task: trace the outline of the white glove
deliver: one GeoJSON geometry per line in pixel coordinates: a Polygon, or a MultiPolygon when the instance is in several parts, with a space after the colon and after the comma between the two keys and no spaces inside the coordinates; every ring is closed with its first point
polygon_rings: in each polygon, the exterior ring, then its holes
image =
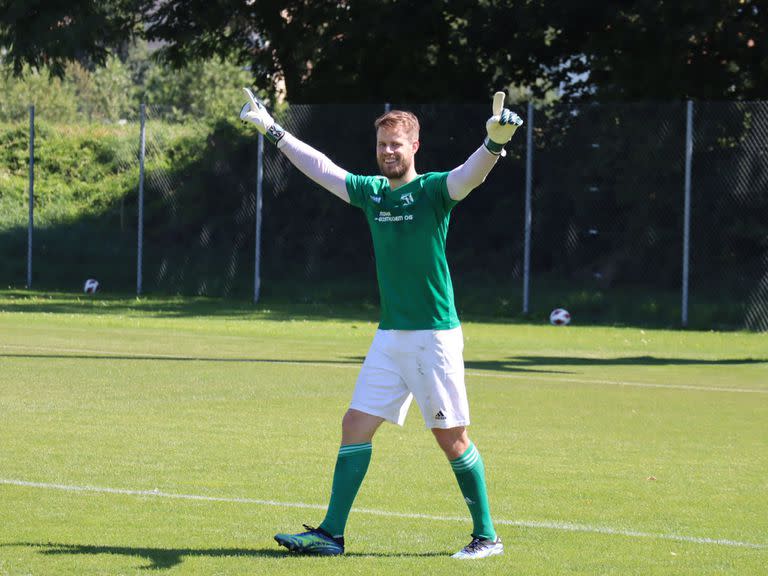
{"type": "Polygon", "coordinates": [[[495,93],[492,107],[493,115],[487,120],[486,124],[487,136],[484,142],[485,146],[492,154],[506,156],[504,145],[509,142],[518,127],[523,124],[523,120],[515,113],[503,107],[505,98],[505,93],[500,91],[495,93]]]}
{"type": "Polygon", "coordinates": [[[277,144],[285,134],[285,130],[276,123],[266,108],[254,95],[249,88],[243,88],[250,100],[242,108],[240,112],[240,119],[245,122],[250,122],[254,124],[259,132],[265,136],[272,144],[277,144]]]}

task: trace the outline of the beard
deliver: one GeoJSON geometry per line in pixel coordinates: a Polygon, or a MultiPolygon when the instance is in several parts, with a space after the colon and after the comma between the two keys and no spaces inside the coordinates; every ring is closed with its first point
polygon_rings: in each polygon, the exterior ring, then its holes
{"type": "Polygon", "coordinates": [[[410,163],[401,157],[393,164],[386,164],[383,159],[377,157],[377,162],[382,175],[391,179],[398,179],[403,177],[410,169],[410,163]]]}

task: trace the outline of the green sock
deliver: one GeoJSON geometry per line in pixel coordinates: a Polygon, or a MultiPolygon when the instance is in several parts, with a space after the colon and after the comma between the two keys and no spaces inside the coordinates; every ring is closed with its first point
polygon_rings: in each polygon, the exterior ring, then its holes
{"type": "Polygon", "coordinates": [[[372,443],[368,443],[344,445],[340,447],[335,468],[330,501],[325,519],[320,523],[320,528],[335,537],[343,536],[347,520],[354,500],[365,476],[372,454],[372,443]]]}
{"type": "Polygon", "coordinates": [[[484,465],[480,454],[472,442],[467,449],[458,459],[449,461],[458,481],[462,493],[467,504],[473,520],[473,537],[495,540],[496,534],[490,514],[485,478],[484,465]]]}

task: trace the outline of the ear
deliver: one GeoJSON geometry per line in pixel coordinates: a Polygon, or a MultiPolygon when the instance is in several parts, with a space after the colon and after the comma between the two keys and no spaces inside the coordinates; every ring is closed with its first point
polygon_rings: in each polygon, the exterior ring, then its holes
{"type": "Polygon", "coordinates": [[[415,140],[412,142],[413,152],[415,154],[419,148],[420,144],[420,141],[418,140],[415,140]]]}

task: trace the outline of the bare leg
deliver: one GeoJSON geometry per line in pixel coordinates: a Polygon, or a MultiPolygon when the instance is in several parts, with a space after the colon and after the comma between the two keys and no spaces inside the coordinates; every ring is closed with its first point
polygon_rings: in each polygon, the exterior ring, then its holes
{"type": "Polygon", "coordinates": [[[432,432],[441,448],[449,460],[454,460],[460,457],[468,449],[470,442],[468,435],[464,426],[446,429],[433,428],[432,432]]]}
{"type": "Polygon", "coordinates": [[[345,414],[342,420],[342,446],[371,442],[372,438],[384,419],[380,417],[372,415],[353,409],[349,409],[345,414]]]}

